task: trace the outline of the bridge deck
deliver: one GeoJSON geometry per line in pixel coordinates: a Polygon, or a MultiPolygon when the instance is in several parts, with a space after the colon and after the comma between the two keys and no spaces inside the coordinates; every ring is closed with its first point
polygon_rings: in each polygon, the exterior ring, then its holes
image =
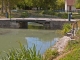
{"type": "MultiPolygon", "coordinates": [[[[12,19],[8,18],[1,18],[0,20],[6,20],[19,21],[70,21],[67,19],[61,19],[49,18],[10,18],[12,19]]],[[[71,21],[78,21],[75,19],[71,19],[71,21]]]]}

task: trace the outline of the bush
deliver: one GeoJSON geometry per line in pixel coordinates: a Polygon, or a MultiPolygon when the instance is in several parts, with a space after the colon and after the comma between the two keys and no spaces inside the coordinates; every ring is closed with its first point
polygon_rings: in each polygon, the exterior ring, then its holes
{"type": "Polygon", "coordinates": [[[22,12],[21,15],[22,18],[28,17],[28,13],[24,12],[22,12]]]}
{"type": "Polygon", "coordinates": [[[42,11],[43,14],[52,15],[56,14],[53,12],[55,11],[49,10],[46,10],[42,11]]]}
{"type": "Polygon", "coordinates": [[[61,18],[68,18],[68,13],[57,13],[56,15],[61,18]]]}
{"type": "Polygon", "coordinates": [[[63,25],[63,30],[62,30],[64,34],[65,34],[70,31],[71,27],[71,24],[67,23],[63,25]]]}

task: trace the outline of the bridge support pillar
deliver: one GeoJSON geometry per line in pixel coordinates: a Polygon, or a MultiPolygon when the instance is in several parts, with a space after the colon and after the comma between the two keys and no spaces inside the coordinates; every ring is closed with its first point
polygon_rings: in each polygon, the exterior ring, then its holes
{"type": "Polygon", "coordinates": [[[60,22],[56,21],[51,21],[50,24],[50,29],[55,29],[53,30],[58,29],[62,29],[62,24],[63,26],[62,22],[58,21],[60,22]]]}
{"type": "Polygon", "coordinates": [[[45,22],[43,23],[44,29],[50,29],[50,22],[45,22]]]}
{"type": "Polygon", "coordinates": [[[53,22],[50,22],[50,29],[53,29],[53,22]]]}
{"type": "Polygon", "coordinates": [[[19,28],[28,28],[28,22],[19,22],[19,28]]]}

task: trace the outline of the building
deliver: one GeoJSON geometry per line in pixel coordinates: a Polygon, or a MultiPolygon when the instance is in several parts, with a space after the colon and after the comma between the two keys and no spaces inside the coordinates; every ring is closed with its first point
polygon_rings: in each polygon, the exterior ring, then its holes
{"type": "Polygon", "coordinates": [[[66,13],[68,11],[75,11],[76,9],[74,5],[75,4],[75,0],[65,0],[65,9],[66,13]]]}

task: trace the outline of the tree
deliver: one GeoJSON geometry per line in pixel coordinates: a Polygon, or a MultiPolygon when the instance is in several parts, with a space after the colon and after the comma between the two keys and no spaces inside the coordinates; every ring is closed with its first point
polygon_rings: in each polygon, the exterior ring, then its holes
{"type": "Polygon", "coordinates": [[[32,7],[38,7],[36,8],[41,7],[45,9],[50,8],[48,9],[53,9],[57,6],[55,6],[56,4],[56,0],[25,0],[25,1],[27,5],[27,6],[32,7]]]}
{"type": "Polygon", "coordinates": [[[2,5],[1,3],[2,6],[1,9],[1,13],[3,13],[3,0],[1,0],[2,5]]]}
{"type": "Polygon", "coordinates": [[[57,0],[57,9],[63,9],[65,6],[65,0],[57,0]]]}
{"type": "Polygon", "coordinates": [[[80,0],[76,0],[75,6],[76,8],[80,8],[80,0]]]}
{"type": "Polygon", "coordinates": [[[15,6],[17,5],[17,3],[22,1],[24,0],[1,0],[0,3],[1,1],[2,9],[2,13],[3,11],[3,7],[6,13],[8,11],[11,9],[15,6]]]}
{"type": "Polygon", "coordinates": [[[56,3],[57,0],[43,0],[43,6],[44,8],[52,10],[55,9],[57,4],[56,3]]]}

